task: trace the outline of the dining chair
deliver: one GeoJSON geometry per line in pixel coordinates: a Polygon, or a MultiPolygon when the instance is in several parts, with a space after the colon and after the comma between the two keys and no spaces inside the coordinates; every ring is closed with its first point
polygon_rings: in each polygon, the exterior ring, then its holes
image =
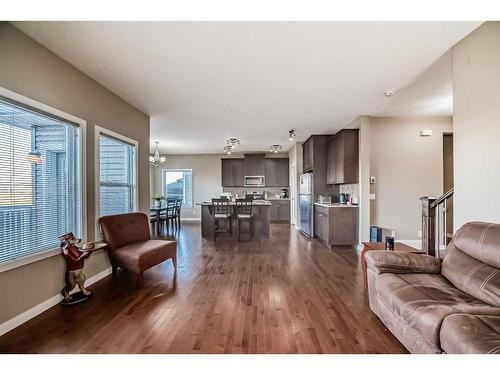
{"type": "Polygon", "coordinates": [[[181,215],[182,203],[182,199],[177,199],[176,202],[175,209],[176,225],[177,223],[179,230],[181,227],[181,215]]]}
{"type": "Polygon", "coordinates": [[[169,197],[166,201],[166,206],[165,213],[160,216],[160,220],[161,224],[165,223],[167,232],[167,235],[169,232],[170,224],[172,224],[172,229],[174,224],[175,219],[175,215],[176,199],[170,198],[169,197]]]}

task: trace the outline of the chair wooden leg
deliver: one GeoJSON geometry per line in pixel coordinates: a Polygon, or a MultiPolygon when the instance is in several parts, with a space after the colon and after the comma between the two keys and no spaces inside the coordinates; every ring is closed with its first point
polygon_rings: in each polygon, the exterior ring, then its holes
{"type": "Polygon", "coordinates": [[[174,269],[177,269],[177,258],[175,254],[171,259],[172,259],[172,264],[173,262],[174,269]]]}

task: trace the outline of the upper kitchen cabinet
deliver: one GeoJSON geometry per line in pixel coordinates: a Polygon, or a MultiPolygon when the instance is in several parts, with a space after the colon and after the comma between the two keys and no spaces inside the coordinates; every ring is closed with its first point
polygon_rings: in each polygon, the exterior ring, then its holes
{"type": "Polygon", "coordinates": [[[303,173],[307,172],[314,171],[322,172],[324,167],[326,166],[326,160],[327,144],[329,139],[332,135],[312,135],[302,144],[303,150],[303,173]]]}
{"type": "Polygon", "coordinates": [[[359,169],[358,135],[358,129],[343,129],[334,135],[328,143],[327,160],[327,184],[345,184],[358,183],[359,179],[358,173],[359,169]]]}
{"type": "Polygon", "coordinates": [[[264,158],[265,172],[265,185],[271,187],[285,187],[289,186],[289,158],[264,158]]]}
{"type": "Polygon", "coordinates": [[[222,187],[244,187],[245,164],[245,160],[241,158],[239,159],[221,159],[222,177],[222,187]]]}
{"type": "Polygon", "coordinates": [[[302,145],[303,149],[303,172],[307,172],[312,170],[313,168],[313,138],[312,136],[306,140],[302,145]]]}
{"type": "Polygon", "coordinates": [[[264,154],[245,154],[244,163],[245,176],[265,176],[265,163],[264,154]]]}

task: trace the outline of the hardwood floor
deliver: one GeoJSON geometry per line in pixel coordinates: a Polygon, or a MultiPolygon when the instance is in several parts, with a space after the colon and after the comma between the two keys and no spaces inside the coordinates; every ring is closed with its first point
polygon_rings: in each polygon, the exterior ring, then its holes
{"type": "Polygon", "coordinates": [[[91,286],[95,298],[84,304],[66,308],[56,306],[0,338],[0,352],[7,353],[407,353],[404,348],[369,310],[358,254],[353,249],[337,248],[332,251],[316,240],[307,240],[286,224],[272,224],[270,239],[253,242],[236,242],[222,239],[214,243],[201,238],[200,224],[184,224],[178,235],[178,267],[176,285],[173,284],[173,264],[168,261],[146,272],[142,289],[137,290],[133,276],[121,271],[115,281],[110,276],[91,286]]]}

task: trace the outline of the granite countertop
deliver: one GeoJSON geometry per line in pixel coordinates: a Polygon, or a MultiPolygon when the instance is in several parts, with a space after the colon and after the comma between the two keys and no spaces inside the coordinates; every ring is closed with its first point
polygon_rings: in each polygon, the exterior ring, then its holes
{"type": "Polygon", "coordinates": [[[290,200],[290,198],[282,198],[268,197],[267,200],[290,200]]]}
{"type": "MultiPolygon", "coordinates": [[[[256,200],[258,201],[253,201],[252,204],[254,206],[270,206],[271,204],[271,202],[267,200],[256,200]]],[[[211,206],[213,202],[209,201],[203,201],[205,202],[197,203],[196,204],[196,205],[207,206],[211,206]]],[[[229,202],[229,205],[234,206],[235,204],[235,202],[231,202],[233,201],[229,202]]]]}
{"type": "Polygon", "coordinates": [[[360,206],[358,205],[352,205],[336,203],[322,203],[316,202],[313,204],[325,207],[344,207],[353,208],[357,208],[360,206]]]}

